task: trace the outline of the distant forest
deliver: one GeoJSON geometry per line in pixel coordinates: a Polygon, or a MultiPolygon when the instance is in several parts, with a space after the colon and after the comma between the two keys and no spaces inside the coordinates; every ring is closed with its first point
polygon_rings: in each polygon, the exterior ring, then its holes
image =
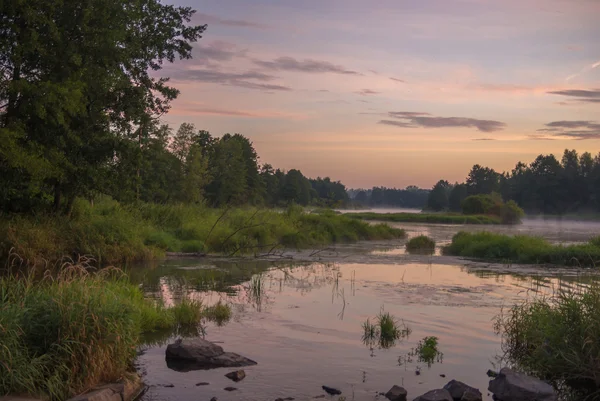
{"type": "Polygon", "coordinates": [[[520,161],[511,172],[500,173],[490,168],[475,165],[468,174],[465,182],[452,184],[445,180],[441,180],[434,185],[427,199],[426,208],[435,211],[449,210],[460,211],[462,201],[469,195],[498,193],[505,201],[513,200],[529,214],[560,214],[580,212],[600,212],[600,154],[593,156],[588,152],[578,155],[577,151],[566,149],[560,161],[553,155],[540,155],[528,165],[520,161]]]}
{"type": "Polygon", "coordinates": [[[404,189],[389,188],[383,187],[374,187],[371,189],[352,189],[348,191],[352,200],[353,205],[359,207],[388,207],[411,208],[416,208],[420,209],[426,206],[430,190],[421,188],[414,186],[409,186],[404,189]]]}

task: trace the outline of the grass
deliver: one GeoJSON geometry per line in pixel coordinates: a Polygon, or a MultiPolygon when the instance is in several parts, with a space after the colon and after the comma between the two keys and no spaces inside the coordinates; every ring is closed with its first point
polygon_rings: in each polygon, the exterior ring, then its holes
{"type": "Polygon", "coordinates": [[[168,252],[198,252],[230,255],[264,253],[278,247],[307,248],[337,243],[398,238],[405,236],[405,231],[382,224],[374,225],[328,211],[317,214],[306,213],[301,207],[291,207],[282,212],[272,209],[242,208],[214,209],[199,205],[174,205],[142,204],[125,206],[108,198],[104,197],[96,200],[94,206],[82,199],[77,200],[71,218],[52,216],[0,216],[0,260],[6,260],[12,248],[31,265],[45,265],[59,260],[65,255],[93,255],[100,264],[114,264],[156,259],[168,252]]]}
{"type": "Polygon", "coordinates": [[[359,212],[361,213],[348,213],[347,215],[353,218],[365,220],[399,222],[424,223],[451,224],[473,224],[477,225],[494,224],[501,224],[500,217],[488,215],[466,215],[455,213],[406,213],[408,212],[393,213],[359,212]]]}
{"type": "Polygon", "coordinates": [[[362,340],[365,345],[372,349],[376,344],[382,349],[387,349],[395,346],[396,341],[400,340],[409,336],[412,331],[403,322],[399,322],[395,317],[388,312],[381,310],[374,320],[376,322],[372,324],[369,318],[362,324],[363,332],[362,340]]]}
{"type": "Polygon", "coordinates": [[[563,393],[564,399],[583,400],[600,400],[600,287],[597,283],[587,288],[560,292],[553,298],[543,298],[529,299],[503,312],[496,320],[495,329],[502,337],[502,345],[507,360],[529,373],[550,382],[563,393]]]}
{"type": "Polygon", "coordinates": [[[432,255],[435,251],[435,246],[436,244],[434,240],[427,236],[423,235],[419,235],[419,236],[411,238],[406,244],[406,250],[410,253],[423,254],[427,254],[432,255]]]}
{"type": "Polygon", "coordinates": [[[419,362],[425,362],[429,367],[435,362],[442,362],[443,358],[443,354],[438,349],[438,338],[434,336],[428,336],[420,340],[415,348],[412,353],[412,356],[417,356],[419,362]]]}
{"type": "Polygon", "coordinates": [[[11,275],[0,278],[0,395],[13,394],[27,394],[53,400],[63,400],[86,391],[101,383],[116,381],[131,369],[141,337],[144,333],[199,324],[201,316],[199,305],[191,301],[182,303],[172,309],[145,299],[139,287],[128,282],[120,271],[113,269],[106,269],[97,274],[90,274],[85,265],[65,265],[59,275],[52,278],[47,276],[39,282],[27,277],[11,275]]]}
{"type": "Polygon", "coordinates": [[[232,313],[231,307],[227,304],[222,303],[220,299],[216,304],[205,308],[203,312],[203,316],[210,321],[216,322],[217,326],[221,326],[228,322],[231,319],[232,313]]]}
{"type": "Polygon", "coordinates": [[[470,233],[460,232],[453,236],[452,243],[444,248],[444,253],[450,255],[476,258],[484,260],[528,264],[544,264],[568,266],[595,267],[600,264],[600,246],[597,237],[586,243],[573,245],[555,245],[550,243],[542,238],[524,235],[512,236],[487,232],[470,233]]]}

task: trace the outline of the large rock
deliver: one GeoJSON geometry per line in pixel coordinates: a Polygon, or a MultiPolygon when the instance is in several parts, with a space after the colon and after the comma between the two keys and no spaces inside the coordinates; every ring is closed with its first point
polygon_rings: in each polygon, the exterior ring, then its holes
{"type": "Polygon", "coordinates": [[[391,401],[406,401],[407,399],[407,391],[402,387],[395,385],[385,394],[386,398],[391,401]]]}
{"type": "Polygon", "coordinates": [[[489,382],[488,390],[494,394],[496,398],[502,401],[557,401],[557,395],[552,386],[536,378],[520,373],[514,371],[509,368],[502,368],[498,376],[489,382]]]}
{"type": "Polygon", "coordinates": [[[245,371],[243,370],[239,370],[237,371],[231,372],[225,375],[225,377],[226,377],[234,381],[234,382],[238,382],[242,380],[246,377],[245,371]]]}
{"type": "Polygon", "coordinates": [[[453,401],[452,397],[448,390],[444,389],[437,389],[428,392],[414,399],[413,401],[453,401]]]}
{"type": "Polygon", "coordinates": [[[482,401],[482,396],[481,392],[477,389],[470,386],[462,382],[455,380],[451,380],[442,388],[447,389],[451,396],[454,401],[482,401]]]}
{"type": "Polygon", "coordinates": [[[240,355],[234,353],[224,352],[223,348],[215,344],[199,338],[193,339],[179,339],[175,343],[167,345],[166,356],[167,366],[171,369],[184,372],[195,370],[208,369],[224,367],[236,367],[256,365],[256,362],[240,355]]]}

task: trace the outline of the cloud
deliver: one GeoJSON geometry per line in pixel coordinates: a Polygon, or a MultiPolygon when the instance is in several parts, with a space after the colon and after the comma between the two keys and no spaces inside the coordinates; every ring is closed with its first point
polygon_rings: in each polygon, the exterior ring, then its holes
{"type": "Polygon", "coordinates": [[[200,23],[205,23],[209,24],[212,23],[229,26],[259,29],[269,29],[270,27],[268,25],[251,21],[244,20],[228,19],[224,19],[216,16],[200,13],[196,13],[194,16],[194,20],[200,23]]]}
{"type": "Polygon", "coordinates": [[[551,91],[546,93],[551,94],[565,96],[574,98],[580,102],[591,103],[600,103],[600,89],[587,90],[575,89],[569,89],[571,90],[567,90],[551,91]]]}
{"type": "Polygon", "coordinates": [[[273,70],[290,71],[310,73],[331,73],[347,75],[363,75],[356,71],[350,70],[342,66],[333,64],[329,62],[309,59],[300,60],[290,57],[279,57],[272,61],[252,60],[255,64],[264,68],[273,70]]]}
{"type": "Polygon", "coordinates": [[[593,139],[600,139],[600,124],[593,121],[581,120],[577,120],[567,121],[564,120],[560,121],[555,121],[545,124],[546,128],[538,129],[537,132],[543,132],[546,134],[534,134],[537,136],[548,138],[556,139],[556,137],[561,138],[580,140],[593,139]]]}
{"type": "Polygon", "coordinates": [[[373,90],[367,89],[363,89],[361,90],[354,93],[356,93],[363,96],[379,94],[380,92],[375,91],[373,90]]]}
{"type": "Polygon", "coordinates": [[[405,81],[397,78],[391,77],[389,77],[391,80],[402,83],[405,83],[405,81]]]}
{"type": "Polygon", "coordinates": [[[492,132],[502,130],[506,125],[505,123],[492,120],[483,120],[471,118],[457,117],[440,117],[432,116],[428,113],[420,112],[388,112],[389,117],[395,118],[405,121],[383,120],[379,121],[379,124],[384,124],[407,128],[409,127],[414,128],[418,127],[425,128],[443,128],[462,127],[475,128],[482,132],[492,132]]]}
{"type": "Polygon", "coordinates": [[[471,140],[475,141],[494,141],[497,139],[491,138],[475,138],[471,140]]]}
{"type": "Polygon", "coordinates": [[[596,68],[600,66],[600,61],[598,61],[594,63],[583,67],[581,71],[577,73],[571,75],[566,78],[567,82],[581,75],[591,71],[596,68]]]}
{"type": "Polygon", "coordinates": [[[201,43],[195,46],[194,59],[194,64],[199,65],[211,65],[212,61],[220,62],[229,61],[236,57],[246,57],[246,50],[239,50],[235,44],[229,42],[217,40],[206,44],[201,43]]]}
{"type": "Polygon", "coordinates": [[[186,70],[175,70],[170,75],[174,80],[203,82],[223,85],[228,86],[236,86],[250,89],[274,91],[288,91],[293,90],[289,87],[277,84],[265,83],[277,79],[277,77],[256,71],[249,71],[241,73],[227,72],[217,70],[199,69],[188,69],[186,70]],[[252,82],[252,80],[261,82],[252,82]]]}
{"type": "Polygon", "coordinates": [[[318,92],[331,92],[329,90],[325,89],[320,89],[322,90],[318,90],[318,92]]]}
{"type": "Polygon", "coordinates": [[[175,108],[171,112],[171,114],[180,115],[202,115],[235,117],[258,118],[277,118],[297,120],[305,119],[307,116],[302,114],[268,110],[233,110],[207,107],[203,104],[195,102],[192,102],[175,108]]]}

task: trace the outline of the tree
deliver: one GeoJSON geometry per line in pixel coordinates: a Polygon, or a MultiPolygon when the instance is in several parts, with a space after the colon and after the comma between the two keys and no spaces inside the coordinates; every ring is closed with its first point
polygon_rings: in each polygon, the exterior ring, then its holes
{"type": "Polygon", "coordinates": [[[210,177],[207,158],[202,155],[202,150],[199,145],[195,144],[190,147],[186,157],[185,170],[182,186],[182,199],[184,202],[195,203],[202,202],[204,195],[204,188],[210,182],[210,177]]]}
{"type": "Polygon", "coordinates": [[[282,200],[287,203],[296,203],[302,205],[308,205],[311,200],[311,186],[309,180],[298,170],[292,169],[287,172],[281,191],[282,191],[281,196],[282,200]]]}
{"type": "Polygon", "coordinates": [[[484,194],[489,194],[500,191],[500,175],[492,169],[475,164],[472,168],[467,177],[466,183],[469,195],[484,194]]]}
{"type": "Polygon", "coordinates": [[[456,212],[461,211],[462,209],[461,205],[463,201],[468,195],[468,189],[466,184],[460,184],[456,183],[452,188],[450,192],[448,202],[450,210],[456,212]]]}
{"type": "Polygon", "coordinates": [[[363,190],[360,190],[356,195],[354,199],[356,202],[362,205],[367,205],[369,200],[367,192],[363,190]]]}
{"type": "Polygon", "coordinates": [[[447,209],[449,205],[448,199],[449,201],[450,184],[444,180],[439,180],[434,186],[429,194],[427,201],[427,208],[434,211],[441,211],[447,209]]]}
{"type": "Polygon", "coordinates": [[[149,134],[157,116],[164,114],[179,91],[167,85],[167,79],[156,77],[164,62],[172,62],[177,58],[191,58],[192,43],[200,38],[206,26],[188,26],[194,12],[191,8],[160,4],[159,0],[86,1],[77,0],[6,0],[0,4],[0,132],[0,184],[5,190],[0,191],[2,208],[11,209],[18,198],[37,197],[41,203],[52,196],[55,209],[71,205],[75,196],[83,195],[98,187],[103,178],[98,175],[114,156],[121,140],[137,140],[139,147],[149,134]]]}
{"type": "Polygon", "coordinates": [[[248,187],[247,177],[247,167],[242,143],[236,140],[232,140],[228,137],[217,142],[214,147],[214,156],[209,160],[210,164],[209,170],[212,179],[206,189],[206,194],[213,205],[218,206],[226,205],[230,204],[237,205],[244,203],[246,199],[248,187]]]}
{"type": "Polygon", "coordinates": [[[188,123],[182,123],[178,129],[170,145],[170,149],[173,154],[181,161],[185,161],[191,148],[198,140],[197,135],[196,129],[194,124],[188,123]]]}

